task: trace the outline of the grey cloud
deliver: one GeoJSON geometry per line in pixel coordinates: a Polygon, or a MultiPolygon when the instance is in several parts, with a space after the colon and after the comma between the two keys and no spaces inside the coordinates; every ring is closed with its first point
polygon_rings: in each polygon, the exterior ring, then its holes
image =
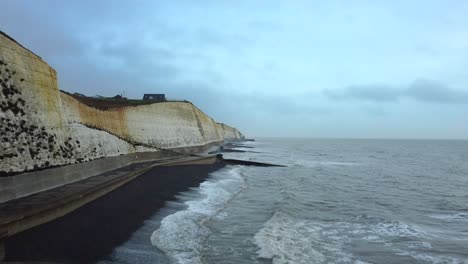
{"type": "Polygon", "coordinates": [[[302,100],[294,97],[284,96],[279,96],[271,95],[260,93],[252,93],[247,95],[241,94],[236,96],[239,101],[244,101],[244,104],[249,107],[253,111],[264,111],[267,113],[273,113],[276,115],[293,115],[297,116],[308,115],[320,115],[329,114],[328,109],[318,107],[302,102],[302,100]]]}
{"type": "Polygon", "coordinates": [[[130,41],[116,45],[110,45],[110,42],[103,42],[97,52],[99,56],[107,57],[118,61],[122,63],[124,68],[123,71],[127,71],[135,73],[140,73],[155,72],[166,77],[176,77],[178,70],[176,67],[171,65],[171,61],[177,57],[177,53],[168,49],[155,47],[150,47],[143,45],[140,41],[136,40],[137,41],[130,41]]]}
{"type": "Polygon", "coordinates": [[[341,100],[350,99],[357,99],[382,102],[389,101],[396,101],[398,98],[398,91],[396,91],[390,87],[385,85],[376,84],[374,85],[349,86],[344,89],[339,91],[328,89],[323,90],[323,93],[327,96],[333,99],[341,100]]]}
{"type": "Polygon", "coordinates": [[[219,89],[220,87],[211,83],[196,81],[191,81],[187,82],[182,82],[163,84],[170,93],[173,98],[179,99],[183,98],[191,101],[197,105],[203,106],[205,110],[209,111],[210,113],[223,114],[227,116],[247,114],[246,119],[250,115],[268,115],[270,118],[272,113],[277,116],[284,115],[295,115],[299,116],[306,115],[321,115],[329,113],[327,109],[320,108],[305,104],[298,103],[297,98],[280,96],[276,96],[260,93],[243,93],[235,91],[228,91],[228,89],[219,89]],[[188,94],[191,98],[186,98],[188,94]]]}
{"type": "Polygon", "coordinates": [[[381,105],[377,104],[367,104],[360,107],[365,112],[369,114],[371,116],[378,117],[382,117],[387,115],[387,113],[381,105]]]}
{"type": "MultiPolygon", "coordinates": [[[[313,93],[307,96],[297,95],[303,89],[287,91],[276,89],[287,85],[285,81],[296,75],[289,76],[281,69],[289,67],[289,54],[296,45],[282,45],[276,41],[286,44],[299,44],[310,37],[301,34],[282,18],[284,1],[253,1],[243,0],[234,2],[203,0],[195,2],[189,1],[155,1],[93,0],[71,1],[49,0],[17,0],[2,2],[1,29],[40,56],[57,70],[60,88],[68,91],[94,95],[112,96],[123,91],[128,98],[140,98],[145,92],[161,92],[174,99],[187,99],[217,120],[236,126],[247,134],[256,130],[259,134],[268,129],[277,134],[297,129],[297,134],[306,134],[310,131],[320,130],[320,123],[330,122],[332,130],[322,129],[323,133],[335,133],[336,128],[346,131],[346,122],[353,123],[349,128],[354,128],[353,113],[346,113],[346,119],[340,119],[348,105],[334,105],[313,93]],[[191,23],[191,19],[201,19],[203,23],[191,23]],[[246,66],[240,72],[237,64],[246,66]],[[329,118],[313,117],[330,114],[329,118]],[[254,78],[244,75],[248,70],[254,78]],[[234,16],[224,18],[225,12],[234,16]],[[269,44],[279,47],[273,51],[269,44]],[[268,90],[270,83],[275,89],[268,90]],[[269,78],[268,82],[259,81],[269,78]]],[[[467,92],[452,89],[446,85],[431,80],[418,80],[403,87],[395,87],[383,84],[357,85],[322,91],[325,96],[337,101],[356,100],[362,102],[357,106],[378,118],[386,115],[386,104],[405,99],[436,103],[457,104],[468,102],[467,92]]],[[[310,79],[306,79],[303,86],[311,86],[310,79]]],[[[311,46],[304,51],[319,50],[311,46]]],[[[330,63],[340,63],[332,59],[330,63]]]]}
{"type": "Polygon", "coordinates": [[[230,33],[230,34],[211,31],[211,30],[200,29],[200,30],[194,32],[188,33],[192,36],[184,39],[190,39],[190,43],[185,43],[188,45],[194,45],[201,46],[205,48],[210,48],[214,47],[223,48],[228,50],[232,52],[239,52],[245,47],[245,43],[253,43],[255,40],[255,38],[246,34],[240,34],[230,33]]]}
{"type": "Polygon", "coordinates": [[[407,86],[402,88],[383,85],[361,85],[349,86],[341,90],[323,89],[323,94],[328,97],[335,100],[358,100],[376,102],[395,102],[403,98],[408,98],[419,101],[431,103],[442,103],[447,104],[468,103],[468,91],[453,89],[442,83],[434,80],[424,79],[418,79],[407,86]]]}
{"type": "Polygon", "coordinates": [[[44,16],[41,10],[34,10],[28,7],[28,3],[19,1],[3,1],[2,6],[1,29],[11,36],[23,45],[30,49],[41,57],[51,60],[57,57],[66,57],[71,54],[75,54],[83,52],[83,43],[64,27],[62,23],[58,23],[52,19],[44,16]]]}
{"type": "Polygon", "coordinates": [[[439,103],[464,103],[468,102],[468,91],[456,90],[452,89],[446,85],[440,82],[431,80],[424,79],[420,79],[413,82],[405,91],[405,95],[412,98],[423,101],[439,103]]]}

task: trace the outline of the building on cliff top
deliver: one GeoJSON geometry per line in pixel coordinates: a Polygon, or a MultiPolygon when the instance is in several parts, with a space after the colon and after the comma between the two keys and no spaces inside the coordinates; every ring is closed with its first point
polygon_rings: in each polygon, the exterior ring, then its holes
{"type": "Polygon", "coordinates": [[[144,94],[143,99],[143,100],[150,101],[155,101],[159,102],[166,101],[166,99],[165,94],[144,94]]]}

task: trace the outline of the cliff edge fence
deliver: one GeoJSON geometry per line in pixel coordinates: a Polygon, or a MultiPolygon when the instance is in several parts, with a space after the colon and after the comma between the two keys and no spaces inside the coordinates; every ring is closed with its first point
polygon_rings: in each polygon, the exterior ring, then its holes
{"type": "MultiPolygon", "coordinates": [[[[217,122],[208,116],[190,102],[167,102],[138,105],[125,105],[107,108],[101,108],[96,106],[58,89],[56,71],[40,58],[0,30],[0,192],[9,191],[14,187],[15,179],[28,172],[66,165],[88,162],[98,159],[115,156],[135,155],[169,149],[187,152],[196,151],[208,146],[228,141],[243,139],[243,135],[235,128],[217,122]]],[[[42,190],[54,186],[41,186],[42,190]]]]}

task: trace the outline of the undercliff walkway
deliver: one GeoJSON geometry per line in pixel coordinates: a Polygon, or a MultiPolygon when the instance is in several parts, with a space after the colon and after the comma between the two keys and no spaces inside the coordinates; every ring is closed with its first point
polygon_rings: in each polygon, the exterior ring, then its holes
{"type": "Polygon", "coordinates": [[[110,171],[85,179],[31,195],[6,202],[0,204],[0,261],[4,258],[5,254],[4,249],[5,240],[18,233],[53,220],[62,216],[100,197],[132,180],[156,166],[166,166],[196,164],[212,164],[217,162],[217,157],[213,155],[209,156],[189,156],[181,154],[179,155],[146,162],[136,163],[110,171]]]}

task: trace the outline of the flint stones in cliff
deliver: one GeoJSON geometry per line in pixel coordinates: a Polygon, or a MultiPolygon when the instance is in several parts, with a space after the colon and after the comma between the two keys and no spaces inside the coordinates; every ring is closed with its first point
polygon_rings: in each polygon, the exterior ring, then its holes
{"type": "Polygon", "coordinates": [[[0,120],[1,124],[0,129],[1,137],[0,148],[1,146],[0,160],[3,171],[17,171],[26,166],[25,161],[28,157],[40,155],[42,147],[42,142],[38,140],[35,143],[39,146],[30,148],[30,142],[35,141],[35,137],[42,135],[42,129],[37,124],[42,123],[39,114],[42,110],[39,105],[34,104],[30,104],[31,99],[37,96],[44,86],[49,86],[55,79],[55,72],[48,67],[36,56],[20,47],[13,41],[2,34],[0,37],[0,84],[1,88],[0,99],[0,120]],[[33,89],[25,89],[32,84],[38,86],[33,89]],[[35,67],[38,71],[32,71],[35,67]]]}
{"type": "Polygon", "coordinates": [[[32,170],[52,166],[79,162],[94,158],[99,155],[93,155],[82,150],[80,141],[71,131],[63,116],[62,105],[56,79],[56,72],[40,58],[20,45],[3,33],[0,36],[0,135],[0,176],[27,170],[32,170]]]}
{"type": "Polygon", "coordinates": [[[40,168],[69,162],[66,157],[72,156],[76,150],[76,142],[62,133],[56,133],[64,128],[64,124],[60,110],[61,104],[57,87],[56,72],[37,56],[24,48],[3,33],[0,36],[0,84],[1,88],[0,97],[0,132],[1,136],[0,143],[0,171],[4,173],[15,172],[40,168]]]}

